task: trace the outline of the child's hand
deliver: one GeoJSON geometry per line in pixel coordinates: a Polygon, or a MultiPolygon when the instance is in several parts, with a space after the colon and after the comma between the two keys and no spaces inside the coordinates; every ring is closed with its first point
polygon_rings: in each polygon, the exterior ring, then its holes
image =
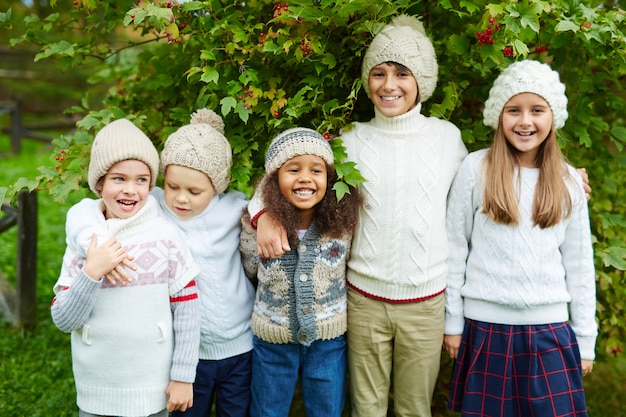
{"type": "Polygon", "coordinates": [[[585,168],[578,168],[577,171],[582,178],[583,182],[583,188],[585,192],[587,200],[590,200],[591,190],[589,183],[589,180],[588,175],[585,168]]]}
{"type": "Polygon", "coordinates": [[[581,362],[582,366],[582,375],[585,376],[591,372],[593,368],[594,361],[592,360],[584,360],[584,358],[581,362]]]}
{"type": "Polygon", "coordinates": [[[134,271],[138,270],[136,266],[133,262],[134,258],[133,256],[127,255],[129,256],[125,259],[110,272],[105,274],[105,278],[114,286],[118,282],[123,285],[127,285],[127,284],[132,282],[132,278],[125,269],[124,266],[134,271]]]}
{"type": "Polygon", "coordinates": [[[111,238],[100,246],[97,246],[97,235],[94,233],[88,249],[86,261],[84,268],[84,272],[92,279],[97,281],[103,276],[111,272],[119,265],[128,259],[128,255],[123,247],[115,238],[111,238]]]}
{"type": "Polygon", "coordinates": [[[193,387],[192,383],[187,383],[176,381],[171,381],[166,391],[168,398],[167,407],[168,413],[179,409],[182,413],[193,406],[193,387]]]}
{"type": "Polygon", "coordinates": [[[288,242],[287,234],[283,226],[270,215],[264,212],[256,221],[257,225],[257,248],[261,257],[266,258],[277,258],[281,256],[286,252],[290,251],[291,249],[288,242]]]}
{"type": "Polygon", "coordinates": [[[443,349],[446,350],[452,359],[456,359],[457,357],[460,346],[461,345],[462,335],[444,335],[443,345],[443,349]]]}

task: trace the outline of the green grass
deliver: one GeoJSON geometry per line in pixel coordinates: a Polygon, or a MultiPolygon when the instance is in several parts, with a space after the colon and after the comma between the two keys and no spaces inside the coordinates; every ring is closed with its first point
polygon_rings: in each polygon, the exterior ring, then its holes
{"type": "MultiPolygon", "coordinates": [[[[32,332],[17,330],[0,319],[0,417],[38,417],[77,416],[74,382],[72,375],[69,336],[57,330],[50,318],[49,306],[53,296],[52,288],[58,275],[64,250],[64,232],[65,214],[70,204],[58,205],[46,192],[39,192],[39,216],[37,307],[38,325],[32,332]]],[[[585,388],[591,417],[626,417],[626,404],[623,400],[626,389],[626,356],[622,354],[617,357],[600,356],[592,374],[585,378],[585,388]]],[[[9,138],[0,134],[0,186],[6,186],[21,177],[37,175],[36,167],[53,163],[50,158],[50,147],[25,141],[22,154],[15,156],[10,154],[9,138]]],[[[0,234],[0,271],[14,283],[15,273],[16,227],[0,234]]],[[[290,416],[305,416],[300,399],[296,397],[290,416]]],[[[449,369],[443,369],[443,373],[448,373],[449,369]]]]}

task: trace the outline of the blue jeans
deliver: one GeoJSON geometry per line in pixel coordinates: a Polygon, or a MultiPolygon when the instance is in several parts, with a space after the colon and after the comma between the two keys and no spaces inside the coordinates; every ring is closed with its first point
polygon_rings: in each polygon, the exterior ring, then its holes
{"type": "Polygon", "coordinates": [[[288,417],[293,396],[299,375],[301,379],[302,395],[307,417],[341,417],[346,395],[346,340],[344,335],[334,339],[314,341],[310,347],[298,344],[275,344],[266,342],[255,336],[252,366],[252,394],[251,417],[288,417]]]}
{"type": "Polygon", "coordinates": [[[251,398],[250,384],[251,380],[251,371],[252,351],[220,360],[200,360],[197,369],[194,385],[194,393],[193,406],[184,412],[176,411],[171,414],[172,417],[210,417],[214,399],[215,400],[217,417],[248,417],[251,398]]]}

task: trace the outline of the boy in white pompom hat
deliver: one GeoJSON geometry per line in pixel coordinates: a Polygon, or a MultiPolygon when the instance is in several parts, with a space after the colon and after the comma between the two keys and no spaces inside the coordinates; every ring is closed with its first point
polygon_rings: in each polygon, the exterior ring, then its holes
{"type": "Polygon", "coordinates": [[[187,240],[194,258],[200,267],[200,273],[197,279],[201,308],[201,337],[199,359],[194,387],[194,405],[185,412],[175,411],[172,416],[207,417],[215,404],[218,416],[247,417],[249,412],[251,375],[252,335],[250,324],[254,299],[254,287],[244,273],[238,248],[241,228],[241,214],[248,201],[243,193],[236,191],[225,192],[229,184],[232,155],[230,144],[224,134],[224,124],[220,116],[208,109],[201,109],[191,115],[190,124],[181,127],[168,137],[161,155],[161,167],[164,178],[163,190],[157,187],[152,191],[165,217],[181,229],[187,240]]]}

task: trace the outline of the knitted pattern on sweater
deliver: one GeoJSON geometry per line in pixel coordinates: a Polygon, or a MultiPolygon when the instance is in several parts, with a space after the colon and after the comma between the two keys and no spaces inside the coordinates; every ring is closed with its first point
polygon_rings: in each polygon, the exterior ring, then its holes
{"type": "Polygon", "coordinates": [[[165,409],[167,386],[171,380],[194,382],[198,357],[199,335],[199,313],[195,288],[186,288],[197,275],[198,270],[178,230],[159,216],[156,201],[150,196],[145,206],[134,216],[128,219],[104,219],[102,201],[86,199],[71,208],[67,216],[67,247],[60,276],[55,286],[56,296],[52,306],[53,321],[62,331],[71,331],[72,358],[78,405],[81,410],[98,415],[135,416],[152,414],[165,409]],[[112,286],[105,278],[95,282],[83,272],[88,243],[93,232],[98,234],[100,243],[114,235],[133,258],[138,270],[129,272],[134,281],[125,286],[112,286]]]}
{"type": "Polygon", "coordinates": [[[342,135],[349,159],[354,162],[366,180],[361,187],[366,203],[360,212],[358,226],[354,237],[347,279],[350,285],[361,292],[394,302],[411,301],[432,296],[443,291],[446,285],[448,248],[445,225],[446,200],[449,188],[459,165],[467,153],[459,131],[452,123],[420,114],[421,104],[401,116],[387,117],[377,111],[374,119],[366,123],[355,123],[353,128],[342,135]]]}
{"type": "Polygon", "coordinates": [[[516,325],[553,323],[568,321],[571,314],[572,326],[577,338],[582,358],[593,359],[597,326],[595,320],[595,276],[588,211],[580,177],[571,166],[567,166],[571,180],[567,183],[573,204],[572,214],[557,225],[543,229],[532,224],[532,204],[539,173],[537,168],[521,168],[518,172],[521,180],[516,188],[519,196],[520,224],[515,226],[496,223],[482,212],[484,182],[481,178],[481,169],[487,150],[471,153],[463,163],[451,189],[448,206],[448,231],[451,251],[449,260],[450,270],[446,295],[446,334],[463,334],[464,317],[485,322],[516,325]]]}
{"type": "Polygon", "coordinates": [[[317,340],[327,340],[335,338],[345,333],[347,328],[347,306],[345,276],[346,264],[350,249],[350,235],[339,239],[333,239],[321,236],[313,223],[295,249],[276,259],[259,259],[256,244],[255,232],[251,229],[247,215],[242,218],[242,234],[240,248],[244,262],[244,267],[249,276],[258,275],[258,285],[252,318],[252,328],[255,335],[268,342],[277,344],[298,343],[307,346],[317,340]]]}

